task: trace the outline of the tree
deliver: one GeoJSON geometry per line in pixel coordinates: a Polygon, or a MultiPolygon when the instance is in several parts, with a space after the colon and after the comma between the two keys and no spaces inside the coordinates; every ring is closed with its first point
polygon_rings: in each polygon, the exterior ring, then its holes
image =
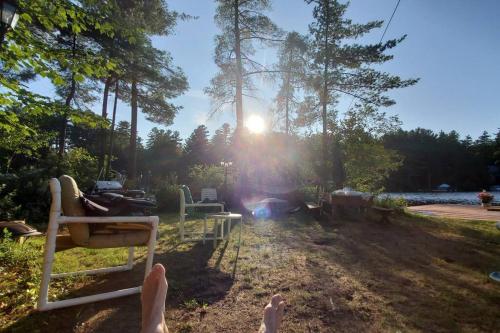
{"type": "Polygon", "coordinates": [[[261,45],[271,45],[277,42],[282,33],[264,12],[270,8],[270,0],[217,0],[218,4],[215,17],[215,22],[221,30],[221,34],[215,37],[216,46],[214,60],[220,70],[211,81],[205,92],[212,98],[213,104],[212,113],[223,110],[226,105],[235,105],[236,115],[236,132],[239,133],[243,128],[244,113],[243,108],[243,96],[251,96],[252,85],[251,76],[255,74],[270,73],[269,69],[252,58],[255,53],[255,47],[257,43],[261,45]]]}
{"type": "Polygon", "coordinates": [[[148,138],[146,142],[146,149],[145,153],[146,157],[146,169],[151,171],[153,176],[165,179],[168,175],[176,172],[181,154],[181,139],[178,131],[165,130],[154,127],[148,135],[148,138]]]}
{"type": "Polygon", "coordinates": [[[184,146],[184,167],[186,168],[193,165],[200,164],[209,164],[209,152],[210,150],[208,138],[208,129],[203,125],[199,125],[193,132],[187,140],[184,146]]]}
{"type": "Polygon", "coordinates": [[[333,181],[337,183],[343,183],[360,191],[373,192],[380,192],[384,190],[384,185],[387,178],[402,165],[402,159],[396,150],[385,148],[381,137],[399,131],[401,123],[397,117],[387,117],[385,113],[380,112],[370,105],[349,110],[333,131],[333,140],[330,152],[336,162],[340,164],[333,168],[333,172],[341,173],[332,175],[333,181]]]}
{"type": "MultiPolygon", "coordinates": [[[[68,119],[72,111],[70,105],[74,98],[77,83],[84,81],[86,77],[98,77],[104,75],[109,69],[114,67],[114,62],[107,62],[95,53],[95,49],[90,47],[83,49],[77,48],[77,39],[92,31],[97,34],[113,34],[111,27],[100,20],[103,16],[92,16],[82,8],[81,3],[63,0],[52,2],[38,0],[30,1],[23,0],[18,3],[21,14],[17,29],[7,32],[0,56],[0,83],[4,89],[0,94],[0,108],[9,119],[11,124],[20,120],[18,116],[22,113],[36,115],[44,114],[48,116],[60,114],[62,118],[68,119]],[[38,75],[49,78],[57,86],[61,86],[70,81],[70,87],[63,103],[32,93],[21,83],[38,75]],[[13,114],[12,107],[17,110],[13,114]]],[[[64,151],[66,121],[60,126],[59,151],[61,155],[64,151]]],[[[103,8],[103,14],[107,9],[103,8]]]]}
{"type": "Polygon", "coordinates": [[[307,63],[306,55],[308,46],[305,38],[296,32],[292,32],[287,34],[285,41],[281,46],[278,53],[278,63],[276,67],[278,79],[281,81],[279,90],[275,100],[276,104],[276,114],[284,119],[284,128],[287,135],[290,133],[290,128],[294,121],[295,114],[300,104],[296,99],[297,91],[303,88],[305,71],[307,63]]]}
{"type": "Polygon", "coordinates": [[[229,161],[231,158],[230,154],[231,136],[231,129],[229,124],[224,123],[221,128],[217,129],[214,135],[211,140],[210,145],[211,146],[210,153],[210,159],[212,163],[218,164],[222,161],[229,161]]]}
{"type": "Polygon", "coordinates": [[[188,87],[186,78],[180,68],[173,66],[171,57],[165,52],[153,48],[149,39],[144,36],[142,40],[134,44],[130,50],[124,74],[123,86],[120,90],[124,99],[130,102],[131,108],[131,123],[130,156],[128,172],[130,178],[134,179],[136,175],[137,156],[136,152],[137,132],[137,117],[139,107],[146,115],[148,120],[165,125],[170,125],[176,114],[181,108],[169,102],[169,100],[183,93],[188,87]]]}
{"type": "MultiPolygon", "coordinates": [[[[363,24],[356,24],[344,17],[349,3],[342,4],[335,0],[305,0],[309,4],[314,4],[313,14],[314,20],[308,27],[312,38],[310,49],[311,53],[311,61],[308,74],[308,88],[311,94],[305,99],[303,111],[308,114],[300,116],[310,122],[320,121],[322,125],[322,153],[323,159],[321,177],[325,185],[328,178],[327,166],[328,154],[328,127],[329,119],[335,121],[336,115],[335,107],[339,94],[344,94],[352,96],[364,102],[380,106],[389,106],[395,102],[383,94],[390,89],[405,87],[414,84],[417,80],[403,80],[398,77],[370,68],[369,65],[380,64],[392,59],[392,55],[386,55],[385,51],[394,47],[402,41],[406,36],[383,43],[364,45],[357,43],[347,44],[348,41],[357,39],[382,25],[383,21],[374,21],[363,24]]],[[[337,186],[342,186],[341,181],[337,186]]]]}

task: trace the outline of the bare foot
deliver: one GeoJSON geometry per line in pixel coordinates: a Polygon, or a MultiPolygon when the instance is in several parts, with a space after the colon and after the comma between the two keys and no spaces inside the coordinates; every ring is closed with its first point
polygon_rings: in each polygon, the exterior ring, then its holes
{"type": "Polygon", "coordinates": [[[263,321],[260,328],[258,333],[277,333],[280,327],[283,316],[285,304],[281,295],[278,294],[273,296],[269,304],[265,307],[263,321]]]}
{"type": "Polygon", "coordinates": [[[144,281],[141,294],[142,312],[142,326],[141,333],[168,333],[168,329],[165,323],[164,316],[166,298],[168,286],[165,276],[165,270],[164,266],[160,264],[155,264],[151,271],[144,281]]]}

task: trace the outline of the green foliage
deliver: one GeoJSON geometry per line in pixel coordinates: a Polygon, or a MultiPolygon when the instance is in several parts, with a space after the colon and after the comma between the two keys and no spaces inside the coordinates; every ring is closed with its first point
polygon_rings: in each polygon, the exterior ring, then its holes
{"type": "Polygon", "coordinates": [[[378,106],[388,106],[395,103],[386,94],[389,90],[414,85],[418,80],[413,79],[403,80],[398,76],[376,70],[373,67],[391,60],[394,56],[386,54],[386,51],[398,45],[405,37],[376,44],[360,44],[358,40],[373,30],[382,26],[383,21],[373,21],[363,24],[355,24],[345,16],[350,3],[342,3],[336,0],[327,1],[313,0],[305,0],[309,4],[314,4],[313,13],[313,21],[309,26],[309,32],[312,38],[309,46],[310,56],[310,64],[307,70],[306,90],[307,94],[300,110],[299,123],[310,126],[321,121],[323,128],[321,179],[325,185],[330,176],[329,168],[334,168],[334,181],[342,188],[343,169],[342,156],[335,156],[333,165],[329,165],[328,154],[330,149],[337,150],[335,146],[328,149],[329,131],[335,131],[337,116],[336,106],[339,95],[344,94],[355,97],[363,103],[378,106]]]}
{"type": "Polygon", "coordinates": [[[11,192],[6,191],[6,184],[0,184],[0,220],[5,220],[14,219],[19,213],[21,206],[13,201],[15,196],[15,191],[9,191],[11,192]]]}
{"type": "Polygon", "coordinates": [[[86,149],[82,148],[74,148],[69,151],[64,157],[62,163],[61,168],[65,174],[72,176],[77,182],[81,189],[86,189],[92,186],[98,175],[97,164],[97,160],[95,156],[90,155],[86,149]]]}
{"type": "Polygon", "coordinates": [[[208,136],[208,130],[205,125],[201,125],[197,127],[186,141],[184,148],[184,163],[186,167],[189,167],[198,164],[206,164],[210,163],[209,155],[210,151],[208,136]]]}
{"type": "MultiPolygon", "coordinates": [[[[400,169],[392,174],[386,183],[386,187],[392,191],[406,191],[431,190],[443,183],[447,183],[457,190],[477,191],[495,184],[494,174],[488,174],[488,168],[496,165],[495,151],[500,151],[500,144],[493,140],[487,138],[484,134],[476,140],[468,137],[461,141],[458,134],[455,130],[448,133],[443,132],[437,133],[426,129],[418,128],[410,131],[401,130],[385,134],[382,139],[385,147],[398,152],[403,159],[403,163],[400,169]]],[[[497,175],[496,184],[500,180],[497,175]]]]}
{"type": "Polygon", "coordinates": [[[395,151],[385,149],[381,143],[373,142],[361,143],[348,145],[346,151],[345,169],[346,171],[346,185],[360,191],[376,193],[384,190],[383,184],[393,171],[397,170],[402,163],[399,157],[395,151]]]}
{"type": "Polygon", "coordinates": [[[238,1],[234,0],[217,0],[217,7],[214,20],[222,32],[214,38],[216,42],[214,60],[220,71],[210,80],[210,86],[205,88],[205,92],[212,98],[212,113],[223,111],[226,105],[236,104],[237,128],[243,126],[243,115],[242,104],[243,94],[249,92],[252,88],[252,75],[266,73],[266,67],[253,58],[257,46],[269,46],[275,44],[282,34],[278,28],[265,13],[270,9],[270,1],[266,0],[238,1]]]}
{"type": "Polygon", "coordinates": [[[303,92],[304,85],[306,80],[307,60],[307,54],[308,44],[305,36],[303,36],[296,32],[287,33],[286,40],[282,43],[278,53],[278,62],[276,66],[276,78],[281,81],[279,90],[275,99],[276,107],[274,111],[276,119],[280,125],[279,127],[284,129],[287,134],[295,127],[297,114],[299,112],[300,104],[296,97],[303,92]]]}
{"type": "Polygon", "coordinates": [[[164,212],[175,212],[179,210],[179,186],[163,182],[155,192],[155,196],[157,205],[159,211],[164,212]]]}
{"type": "Polygon", "coordinates": [[[25,312],[36,302],[41,274],[39,260],[43,255],[41,246],[33,245],[29,242],[22,244],[17,243],[10,238],[11,235],[5,229],[0,231],[3,234],[0,240],[0,262],[2,263],[0,267],[0,279],[2,283],[2,287],[0,293],[0,318],[8,313],[11,315],[25,312]]]}
{"type": "Polygon", "coordinates": [[[224,182],[224,168],[220,166],[208,165],[193,165],[189,170],[190,187],[192,187],[193,193],[196,189],[198,191],[202,188],[207,187],[216,188],[220,188],[224,182]]]}
{"type": "Polygon", "coordinates": [[[399,212],[403,212],[406,207],[407,207],[407,203],[405,199],[403,198],[392,198],[386,195],[382,195],[377,197],[374,199],[374,205],[386,208],[389,208],[394,209],[399,212]]]}

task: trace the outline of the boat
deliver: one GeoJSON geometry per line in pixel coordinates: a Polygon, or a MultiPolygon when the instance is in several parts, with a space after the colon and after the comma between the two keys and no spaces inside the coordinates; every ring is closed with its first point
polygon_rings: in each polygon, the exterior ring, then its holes
{"type": "Polygon", "coordinates": [[[438,186],[434,189],[433,188],[432,192],[450,192],[452,191],[452,187],[448,184],[444,183],[438,186]]]}

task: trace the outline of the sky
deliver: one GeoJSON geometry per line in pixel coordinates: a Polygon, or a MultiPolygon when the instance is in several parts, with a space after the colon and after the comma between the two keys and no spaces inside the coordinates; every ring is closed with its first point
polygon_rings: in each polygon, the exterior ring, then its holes
{"type": "MultiPolygon", "coordinates": [[[[475,139],[485,130],[495,134],[500,127],[500,22],[500,0],[402,0],[383,40],[394,38],[407,34],[406,40],[389,52],[395,58],[379,68],[405,78],[421,78],[415,86],[394,91],[389,94],[397,103],[393,106],[380,109],[390,115],[398,115],[405,130],[421,127],[437,131],[457,130],[463,136],[469,134],[475,139]]],[[[206,124],[211,134],[225,122],[235,125],[235,115],[231,112],[216,115],[209,119],[210,99],[202,92],[218,69],[213,61],[215,34],[220,33],[213,20],[216,4],[213,0],[167,0],[168,8],[198,17],[199,19],[179,22],[173,34],[165,37],[154,37],[153,42],[155,47],[170,52],[175,65],[180,66],[187,76],[190,88],[185,94],[175,99],[174,103],[183,107],[176,117],[170,129],[179,131],[182,138],[187,138],[197,125],[206,124]]],[[[309,24],[312,20],[312,7],[301,0],[272,0],[272,9],[268,14],[282,30],[307,33],[309,24]]],[[[398,0],[352,0],[346,16],[356,23],[364,23],[371,20],[388,20],[398,0]]],[[[277,85],[257,79],[256,83],[262,92],[257,100],[245,98],[244,102],[245,118],[255,113],[266,118],[273,95],[277,89],[277,85]]],[[[147,121],[141,114],[138,125],[139,135],[145,138],[152,127],[164,127],[147,121]]],[[[274,50],[262,50],[257,55],[259,62],[271,65],[275,60],[274,50]]],[[[130,106],[120,103],[117,116],[118,120],[130,120],[130,106]]],[[[384,27],[373,30],[363,41],[377,43],[382,36],[384,27]]],[[[347,111],[352,97],[342,97],[338,106],[340,112],[347,111]]],[[[44,93],[49,89],[46,83],[37,82],[34,87],[44,93]]],[[[95,105],[95,112],[100,114],[100,103],[95,105]]]]}

